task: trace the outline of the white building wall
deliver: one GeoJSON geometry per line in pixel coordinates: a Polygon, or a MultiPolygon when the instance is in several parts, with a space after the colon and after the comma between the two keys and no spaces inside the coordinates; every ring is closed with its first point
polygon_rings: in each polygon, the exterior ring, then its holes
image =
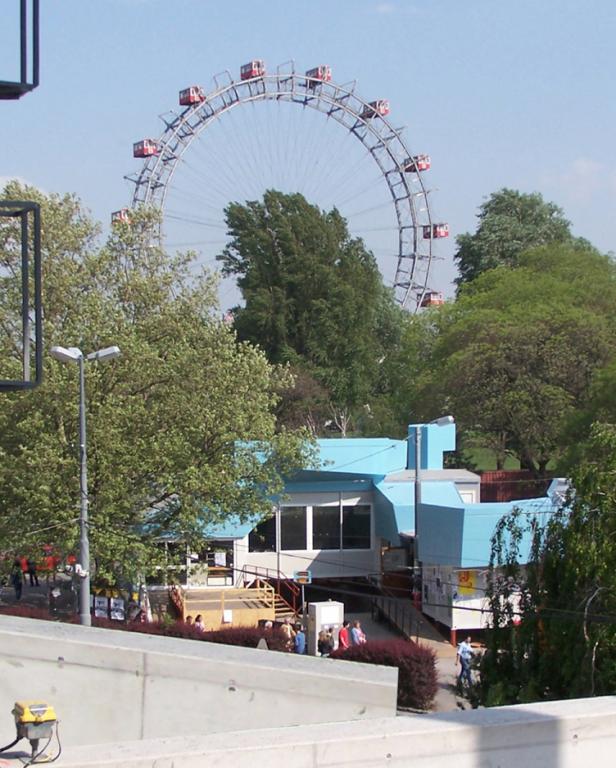
{"type": "Polygon", "coordinates": [[[490,614],[486,597],[486,569],[465,569],[432,564],[423,566],[423,612],[451,629],[481,629],[489,626],[490,614]]]}
{"type": "Polygon", "coordinates": [[[306,523],[307,528],[306,535],[308,548],[304,550],[287,550],[267,552],[249,552],[249,535],[237,541],[234,548],[234,557],[236,573],[244,568],[280,572],[290,579],[297,570],[311,570],[314,578],[351,577],[360,577],[380,573],[381,566],[380,561],[381,542],[375,535],[375,525],[372,493],[335,493],[290,494],[281,506],[302,506],[307,508],[306,523]],[[313,536],[313,520],[312,511],[314,506],[327,506],[336,507],[340,505],[351,506],[359,504],[371,505],[371,548],[356,550],[352,549],[324,550],[312,548],[313,536]]]}

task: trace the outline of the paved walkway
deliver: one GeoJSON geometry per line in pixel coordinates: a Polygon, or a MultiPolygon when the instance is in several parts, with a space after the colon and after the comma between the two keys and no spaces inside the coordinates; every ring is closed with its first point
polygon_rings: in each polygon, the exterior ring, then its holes
{"type": "MultiPolygon", "coordinates": [[[[419,644],[431,648],[436,653],[436,666],[438,678],[438,689],[433,708],[434,712],[445,712],[468,708],[468,701],[456,695],[456,650],[421,613],[416,612],[418,632],[417,640],[419,644]]],[[[369,613],[352,614],[351,619],[359,619],[368,639],[391,639],[400,637],[400,633],[385,620],[376,622],[369,613]]]]}
{"type": "Polygon", "coordinates": [[[20,601],[16,601],[14,588],[10,586],[4,586],[0,588],[0,605],[15,604],[44,607],[48,605],[48,591],[49,587],[44,577],[39,579],[39,586],[29,586],[29,583],[24,583],[22,590],[22,596],[20,601]]]}

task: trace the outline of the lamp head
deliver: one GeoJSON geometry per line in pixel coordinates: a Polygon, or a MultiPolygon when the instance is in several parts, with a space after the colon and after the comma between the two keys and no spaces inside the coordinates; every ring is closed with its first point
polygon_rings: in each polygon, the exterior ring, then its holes
{"type": "Polygon", "coordinates": [[[99,361],[108,360],[116,358],[121,354],[120,350],[118,346],[110,346],[94,352],[87,355],[87,360],[90,361],[98,360],[99,361]]]}
{"type": "Polygon", "coordinates": [[[83,357],[82,352],[78,348],[72,347],[67,348],[60,346],[53,346],[50,351],[51,356],[60,361],[65,363],[78,362],[83,357]]]}
{"type": "Polygon", "coordinates": [[[443,426],[455,423],[454,417],[450,415],[446,415],[438,418],[428,423],[439,426],[443,426]]]}

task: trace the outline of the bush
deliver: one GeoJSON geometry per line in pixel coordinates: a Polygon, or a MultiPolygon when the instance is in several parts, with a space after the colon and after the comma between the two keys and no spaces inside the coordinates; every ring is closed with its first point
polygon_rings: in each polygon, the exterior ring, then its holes
{"type": "Polygon", "coordinates": [[[393,640],[391,641],[375,641],[360,645],[352,646],[347,649],[338,649],[330,654],[330,658],[397,667],[399,671],[397,706],[426,710],[432,705],[438,687],[435,663],[435,653],[430,649],[407,640],[393,640]]]}
{"type": "Polygon", "coordinates": [[[42,620],[54,620],[54,617],[51,616],[47,608],[25,604],[13,603],[15,604],[4,605],[0,607],[0,615],[9,615],[24,618],[30,618],[42,620]]]}
{"type": "MultiPolygon", "coordinates": [[[[287,651],[286,638],[279,629],[260,627],[228,627],[217,630],[202,631],[192,625],[181,622],[166,623],[160,622],[141,623],[118,621],[92,616],[92,626],[100,628],[129,631],[146,634],[204,641],[223,644],[256,648],[260,640],[264,637],[270,650],[287,651]]],[[[64,618],[58,619],[52,616],[46,608],[27,605],[12,604],[0,607],[0,614],[43,620],[59,620],[69,623],[78,623],[80,617],[76,615],[68,619],[64,618]]]]}
{"type": "Polygon", "coordinates": [[[270,650],[283,651],[287,651],[287,639],[280,629],[257,627],[242,627],[240,626],[208,631],[201,633],[202,639],[210,642],[247,647],[256,647],[260,639],[264,638],[270,650]]]}

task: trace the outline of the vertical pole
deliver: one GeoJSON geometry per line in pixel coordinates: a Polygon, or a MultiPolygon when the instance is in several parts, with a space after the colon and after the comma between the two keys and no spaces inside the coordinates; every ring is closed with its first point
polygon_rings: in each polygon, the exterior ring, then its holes
{"type": "Polygon", "coordinates": [[[87,473],[86,430],[85,395],[85,360],[83,354],[79,358],[79,377],[80,389],[79,412],[80,442],[80,563],[83,571],[79,597],[80,615],[80,624],[84,626],[91,626],[90,601],[90,568],[88,522],[88,496],[87,473]]]}
{"type": "Polygon", "coordinates": [[[419,564],[418,547],[420,528],[421,485],[420,479],[421,459],[421,429],[420,425],[416,425],[415,430],[415,471],[414,494],[415,530],[415,558],[419,564]]]}
{"type": "Polygon", "coordinates": [[[33,210],[34,225],[33,236],[34,268],[34,316],[35,338],[35,374],[37,383],[42,382],[43,370],[43,350],[42,309],[42,274],[40,244],[41,233],[40,206],[35,204],[33,210]]]}
{"type": "Polygon", "coordinates": [[[21,220],[21,248],[22,292],[22,373],[23,382],[30,382],[30,319],[29,274],[29,264],[28,253],[29,239],[27,211],[22,209],[20,216],[21,220]]]}
{"type": "Polygon", "coordinates": [[[39,11],[39,0],[33,0],[32,40],[32,54],[33,58],[32,65],[32,83],[33,87],[37,87],[39,84],[39,41],[40,37],[39,28],[39,20],[40,16],[39,11]]]}
{"type": "Polygon", "coordinates": [[[423,592],[423,579],[422,564],[419,559],[420,512],[421,502],[421,483],[420,479],[421,461],[421,425],[415,425],[415,471],[414,494],[415,530],[414,552],[415,558],[419,572],[419,589],[423,592]]]}
{"type": "Polygon", "coordinates": [[[277,561],[277,569],[278,589],[278,593],[280,593],[280,576],[281,572],[280,565],[281,531],[281,509],[279,504],[276,509],[275,524],[276,551],[277,561]]]}
{"type": "Polygon", "coordinates": [[[304,584],[302,581],[301,586],[301,600],[302,606],[301,604],[302,614],[302,624],[305,628],[306,621],[305,623],[305,599],[304,584]]]}
{"type": "Polygon", "coordinates": [[[21,0],[20,7],[20,77],[21,85],[26,85],[28,79],[27,64],[27,0],[21,0]]]}

